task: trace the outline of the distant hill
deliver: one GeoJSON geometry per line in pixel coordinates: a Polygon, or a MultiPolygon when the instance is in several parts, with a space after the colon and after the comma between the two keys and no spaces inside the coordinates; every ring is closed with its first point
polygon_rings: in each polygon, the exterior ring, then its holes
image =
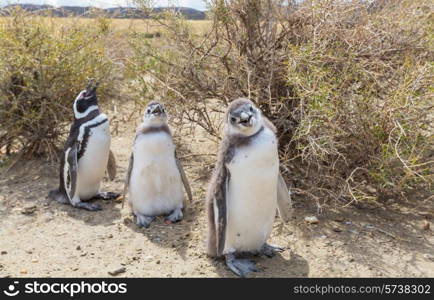
{"type": "MultiPolygon", "coordinates": [[[[55,7],[50,5],[20,4],[18,4],[20,5],[11,5],[0,8],[0,15],[9,15],[11,9],[17,6],[19,6],[25,10],[42,15],[47,15],[59,17],[77,16],[86,17],[93,17],[101,13],[105,13],[108,17],[115,18],[147,18],[147,15],[141,10],[131,7],[116,7],[104,9],[92,7],[70,6],[55,7]]],[[[153,9],[156,12],[162,12],[173,9],[183,15],[186,19],[197,20],[202,20],[206,18],[206,13],[192,8],[182,7],[158,7],[153,9]]]]}

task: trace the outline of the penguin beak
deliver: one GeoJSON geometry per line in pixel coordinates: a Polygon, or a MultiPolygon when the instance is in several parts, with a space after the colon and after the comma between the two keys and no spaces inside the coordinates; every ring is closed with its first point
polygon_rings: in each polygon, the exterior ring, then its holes
{"type": "Polygon", "coordinates": [[[95,85],[93,79],[91,79],[88,84],[86,88],[85,97],[87,98],[91,97],[96,96],[96,91],[99,85],[99,82],[95,82],[95,85]]]}
{"type": "Polygon", "coordinates": [[[158,115],[162,114],[162,110],[160,106],[157,106],[153,109],[152,114],[154,115],[158,115]]]}
{"type": "Polygon", "coordinates": [[[252,124],[252,120],[253,114],[249,112],[242,112],[240,115],[240,119],[239,123],[245,126],[251,126],[252,124]]]}

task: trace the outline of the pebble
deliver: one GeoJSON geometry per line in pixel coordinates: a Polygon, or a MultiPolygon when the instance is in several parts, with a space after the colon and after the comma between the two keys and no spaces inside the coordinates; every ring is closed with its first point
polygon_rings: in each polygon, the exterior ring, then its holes
{"type": "Polygon", "coordinates": [[[122,267],[115,270],[111,271],[108,272],[109,275],[115,276],[122,273],[126,272],[126,268],[124,267],[122,267]]]}
{"type": "Polygon", "coordinates": [[[422,225],[421,224],[421,229],[424,230],[430,230],[430,223],[426,220],[425,219],[422,225]]]}
{"type": "Polygon", "coordinates": [[[9,252],[5,251],[1,251],[0,255],[1,253],[1,255],[5,255],[9,252]]]}
{"type": "Polygon", "coordinates": [[[309,217],[305,217],[304,219],[306,223],[311,224],[317,224],[319,223],[319,219],[318,221],[317,217],[313,216],[307,216],[309,217]]]}
{"type": "Polygon", "coordinates": [[[149,256],[151,255],[144,257],[143,261],[146,262],[151,262],[153,260],[153,256],[149,256]]]}
{"type": "Polygon", "coordinates": [[[432,261],[434,261],[434,256],[429,254],[424,254],[424,257],[432,261]]]}
{"type": "Polygon", "coordinates": [[[32,215],[36,210],[37,209],[35,205],[30,205],[32,206],[27,206],[22,209],[21,212],[22,214],[27,215],[32,215]]]}

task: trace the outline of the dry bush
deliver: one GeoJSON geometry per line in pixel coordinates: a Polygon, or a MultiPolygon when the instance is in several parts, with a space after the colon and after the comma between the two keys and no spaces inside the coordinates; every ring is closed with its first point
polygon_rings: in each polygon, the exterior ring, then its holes
{"type": "Polygon", "coordinates": [[[201,36],[195,35],[190,25],[175,14],[157,15],[153,18],[165,29],[160,43],[156,45],[136,36],[131,39],[135,54],[131,62],[131,69],[138,79],[136,87],[148,99],[163,97],[179,120],[185,120],[201,127],[214,136],[219,136],[220,128],[213,118],[216,111],[222,111],[229,101],[240,96],[246,96],[253,100],[279,129],[280,151],[283,168],[288,178],[293,180],[294,191],[307,195],[319,203],[331,199],[346,205],[355,201],[380,199],[399,196],[413,189],[430,189],[433,178],[433,48],[433,6],[431,1],[307,1],[237,0],[229,1],[217,0],[211,2],[210,29],[201,36]]]}
{"type": "Polygon", "coordinates": [[[75,20],[66,18],[60,20],[44,17],[36,16],[16,8],[9,17],[0,17],[0,150],[10,153],[20,153],[19,158],[23,155],[49,155],[54,158],[58,147],[68,129],[65,125],[73,119],[72,104],[78,92],[84,88],[89,78],[95,78],[101,82],[100,99],[105,99],[110,90],[109,86],[113,77],[113,64],[106,54],[106,40],[110,30],[110,23],[103,18],[95,19],[83,25],[75,20]]]}

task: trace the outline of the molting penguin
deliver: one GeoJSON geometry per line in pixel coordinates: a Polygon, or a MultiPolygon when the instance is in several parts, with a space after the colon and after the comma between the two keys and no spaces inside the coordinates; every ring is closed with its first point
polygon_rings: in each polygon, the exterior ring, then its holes
{"type": "Polygon", "coordinates": [[[225,127],[224,138],[220,145],[217,161],[209,187],[207,197],[208,223],[208,254],[214,257],[225,256],[227,266],[239,276],[244,277],[249,273],[258,271],[253,261],[245,259],[237,259],[236,254],[246,253],[261,254],[271,257],[278,251],[283,251],[283,248],[266,244],[272,229],[277,209],[283,220],[288,221],[291,202],[287,187],[279,171],[278,144],[275,133],[276,129],[273,125],[249,99],[239,98],[230,103],[225,118],[225,127]]]}
{"type": "Polygon", "coordinates": [[[137,130],[127,173],[124,190],[124,198],[129,188],[129,194],[128,201],[133,213],[136,217],[137,225],[147,228],[156,216],[166,215],[166,221],[171,222],[175,222],[180,221],[183,217],[183,209],[185,205],[183,189],[183,184],[191,203],[192,197],[190,187],[184,171],[176,156],[175,148],[170,130],[167,124],[167,117],[163,105],[157,102],[150,102],[147,107],[144,114],[143,123],[139,125],[137,130]]]}
{"type": "Polygon", "coordinates": [[[65,145],[60,167],[60,181],[58,189],[50,191],[49,198],[65,204],[69,203],[75,207],[93,211],[102,209],[98,204],[82,202],[93,199],[101,199],[108,200],[117,198],[120,194],[108,192],[100,193],[100,184],[107,169],[110,180],[113,180],[116,174],[116,164],[114,156],[110,149],[110,144],[111,138],[109,128],[109,122],[107,116],[99,111],[96,91],[98,83],[94,84],[92,79],[85,90],[81,91],[73,103],[74,121],[71,126],[69,136],[65,145]]]}

